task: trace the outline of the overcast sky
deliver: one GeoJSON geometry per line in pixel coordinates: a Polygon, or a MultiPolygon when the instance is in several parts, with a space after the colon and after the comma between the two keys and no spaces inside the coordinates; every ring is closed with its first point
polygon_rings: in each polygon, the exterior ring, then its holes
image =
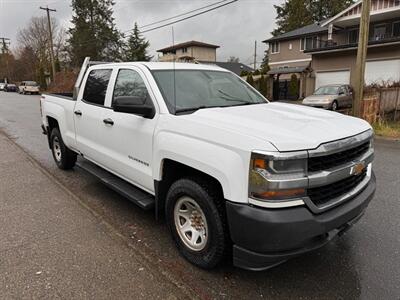
{"type": "MultiPolygon", "coordinates": [[[[283,0],[240,0],[237,2],[214,11],[174,25],[176,43],[192,40],[196,40],[216,44],[222,46],[217,51],[217,59],[224,62],[231,56],[239,57],[241,62],[248,64],[253,63],[254,41],[257,40],[258,61],[262,60],[263,53],[266,47],[261,41],[269,37],[274,26],[275,12],[273,5],[283,2],[283,0]]],[[[114,15],[117,26],[122,31],[132,28],[135,21],[141,26],[219,1],[216,0],[115,0],[114,15]]],[[[0,37],[9,37],[14,48],[17,44],[16,37],[19,29],[23,28],[32,16],[39,16],[44,15],[45,11],[39,10],[39,6],[47,6],[58,10],[53,14],[64,27],[70,26],[71,14],[70,0],[0,0],[0,37]]],[[[145,36],[151,43],[150,51],[157,58],[156,50],[172,44],[171,26],[154,31],[146,33],[145,36]]]]}

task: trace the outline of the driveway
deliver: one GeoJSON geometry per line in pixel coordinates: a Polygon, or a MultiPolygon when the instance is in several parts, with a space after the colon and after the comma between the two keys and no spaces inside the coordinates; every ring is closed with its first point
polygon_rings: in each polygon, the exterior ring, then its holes
{"type": "Polygon", "coordinates": [[[163,222],[156,222],[152,212],[144,212],[100,183],[94,178],[78,168],[68,172],[64,172],[56,168],[47,145],[46,137],[41,134],[40,127],[39,97],[4,93],[0,92],[0,127],[20,146],[81,202],[95,212],[105,222],[114,228],[123,237],[139,245],[175,283],[181,284],[192,290],[193,294],[205,299],[221,298],[232,299],[261,299],[265,298],[282,299],[294,298],[309,299],[400,299],[400,273],[400,222],[400,171],[400,143],[377,140],[375,144],[376,156],[374,167],[378,182],[378,186],[376,196],[363,218],[346,234],[320,250],[292,260],[272,270],[256,273],[225,266],[213,271],[203,271],[185,262],[177,253],[163,222]]]}

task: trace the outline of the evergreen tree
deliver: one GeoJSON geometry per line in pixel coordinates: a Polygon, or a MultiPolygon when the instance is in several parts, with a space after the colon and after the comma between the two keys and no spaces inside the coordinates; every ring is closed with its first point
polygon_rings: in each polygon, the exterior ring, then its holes
{"type": "Polygon", "coordinates": [[[317,22],[322,21],[335,15],[349,6],[355,1],[353,0],[286,0],[282,5],[274,5],[277,13],[276,21],[277,27],[272,33],[275,36],[317,22]]]}
{"type": "Polygon", "coordinates": [[[86,56],[90,56],[92,60],[105,60],[112,61],[121,59],[122,34],[116,28],[113,16],[113,0],[72,0],[73,17],[71,22],[74,26],[67,31],[69,32],[68,47],[73,65],[80,65],[86,56]]]}
{"type": "Polygon", "coordinates": [[[135,22],[133,31],[131,35],[129,37],[127,43],[125,47],[124,56],[124,60],[127,61],[149,61],[154,57],[149,55],[148,54],[148,47],[150,46],[149,41],[148,41],[143,37],[141,35],[140,31],[136,22],[135,22]]]}
{"type": "Polygon", "coordinates": [[[296,75],[297,74],[292,74],[291,77],[289,84],[289,94],[293,96],[297,101],[299,94],[298,96],[299,90],[299,84],[298,79],[296,75]]]}
{"type": "Polygon", "coordinates": [[[250,74],[248,74],[246,79],[247,83],[248,83],[253,86],[254,86],[254,81],[253,76],[250,72],[250,74]]]}
{"type": "Polygon", "coordinates": [[[267,73],[270,69],[269,64],[269,60],[268,51],[265,51],[265,54],[262,62],[260,67],[262,75],[263,74],[267,74],[267,73]]]}

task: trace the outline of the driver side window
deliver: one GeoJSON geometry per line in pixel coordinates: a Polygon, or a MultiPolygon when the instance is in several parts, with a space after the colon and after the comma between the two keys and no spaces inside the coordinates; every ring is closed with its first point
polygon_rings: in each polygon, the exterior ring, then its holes
{"type": "Polygon", "coordinates": [[[136,71],[125,69],[121,69],[118,74],[115,85],[114,89],[113,98],[113,104],[115,99],[119,97],[132,97],[142,99],[146,99],[148,95],[148,91],[144,82],[140,75],[136,71]]]}

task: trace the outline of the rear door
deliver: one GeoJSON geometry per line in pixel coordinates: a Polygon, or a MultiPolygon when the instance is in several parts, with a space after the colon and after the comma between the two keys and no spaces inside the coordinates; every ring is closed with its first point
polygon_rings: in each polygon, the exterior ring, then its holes
{"type": "MultiPolygon", "coordinates": [[[[102,143],[101,147],[106,149],[108,166],[113,172],[131,182],[150,192],[154,191],[154,185],[152,171],[153,137],[158,118],[157,112],[151,120],[138,115],[128,113],[116,112],[111,109],[105,111],[104,119],[109,121],[109,123],[104,123],[101,129],[102,143]]],[[[113,101],[116,97],[147,97],[147,103],[152,104],[156,111],[158,111],[154,95],[144,74],[139,68],[134,67],[122,68],[115,71],[115,83],[111,93],[112,97],[109,104],[112,109],[113,101]]]]}
{"type": "Polygon", "coordinates": [[[105,107],[107,92],[109,88],[110,78],[112,73],[112,69],[93,69],[86,76],[85,85],[75,106],[74,113],[74,117],[76,132],[76,144],[79,151],[87,158],[99,164],[103,164],[106,162],[102,142],[102,136],[100,131],[104,125],[103,121],[105,113],[110,109],[105,107]]]}

